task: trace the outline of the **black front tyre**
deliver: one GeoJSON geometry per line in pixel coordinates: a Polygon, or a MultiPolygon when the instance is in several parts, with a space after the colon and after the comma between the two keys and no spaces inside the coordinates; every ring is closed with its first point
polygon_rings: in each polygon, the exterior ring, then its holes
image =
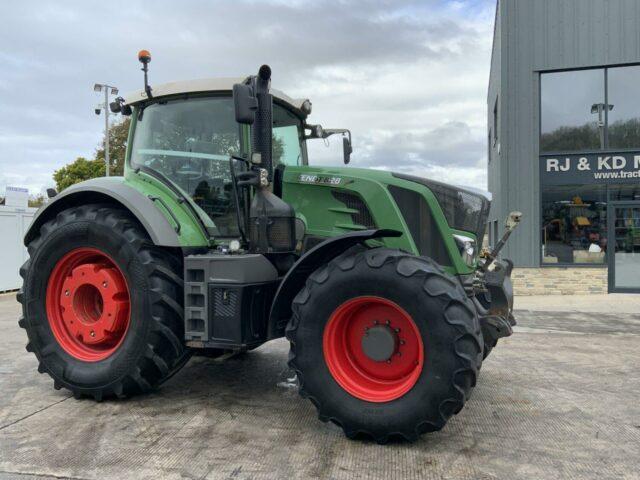
{"type": "Polygon", "coordinates": [[[314,272],[293,302],[293,315],[286,332],[291,345],[289,365],[298,373],[301,395],[310,399],[318,409],[319,419],[339,424],[350,439],[362,433],[383,444],[394,436],[415,441],[421,433],[440,430],[452,415],[460,411],[475,385],[483,354],[482,340],[478,319],[472,304],[458,281],[447,274],[433,261],[394,250],[379,248],[342,255],[314,272]]]}
{"type": "Polygon", "coordinates": [[[145,231],[129,213],[109,205],[91,204],[65,210],[42,225],[37,236],[28,244],[30,258],[20,270],[24,283],[18,297],[24,313],[18,324],[27,331],[28,339],[27,350],[35,354],[39,362],[38,370],[53,377],[55,388],[67,388],[77,397],[90,396],[98,400],[113,396],[122,397],[151,390],[166,380],[185,364],[191,352],[184,346],[182,260],[180,254],[154,246],[145,231]]]}

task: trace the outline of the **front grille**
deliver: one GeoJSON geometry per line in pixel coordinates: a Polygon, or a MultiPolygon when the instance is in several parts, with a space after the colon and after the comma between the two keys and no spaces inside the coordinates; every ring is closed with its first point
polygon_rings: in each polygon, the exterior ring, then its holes
{"type": "Polygon", "coordinates": [[[456,187],[451,186],[435,181],[403,174],[393,173],[393,176],[424,185],[434,194],[441,208],[450,227],[456,229],[469,232],[475,234],[479,242],[481,242],[485,232],[487,219],[489,214],[490,205],[490,201],[482,195],[478,194],[456,187]]]}
{"type": "Polygon", "coordinates": [[[420,255],[427,256],[431,258],[439,264],[447,266],[451,264],[450,258],[447,252],[440,232],[427,203],[421,195],[413,191],[399,187],[393,186],[389,186],[389,190],[393,197],[402,215],[420,255]]]}
{"type": "Polygon", "coordinates": [[[343,190],[332,190],[332,194],[334,198],[345,205],[349,209],[357,210],[357,213],[352,213],[351,217],[354,224],[365,226],[369,229],[373,229],[377,228],[376,224],[367,206],[360,196],[354,193],[342,191],[343,190]]]}

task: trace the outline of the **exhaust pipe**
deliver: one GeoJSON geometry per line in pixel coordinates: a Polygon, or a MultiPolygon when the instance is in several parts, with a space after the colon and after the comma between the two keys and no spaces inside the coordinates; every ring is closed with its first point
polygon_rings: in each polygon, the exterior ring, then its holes
{"type": "Polygon", "coordinates": [[[271,76],[271,68],[267,65],[262,65],[259,70],[258,75],[252,78],[253,88],[254,94],[257,101],[257,108],[252,130],[252,151],[261,154],[261,167],[267,171],[268,177],[268,182],[272,181],[273,173],[272,150],[272,117],[273,101],[272,96],[269,92],[271,76]]]}

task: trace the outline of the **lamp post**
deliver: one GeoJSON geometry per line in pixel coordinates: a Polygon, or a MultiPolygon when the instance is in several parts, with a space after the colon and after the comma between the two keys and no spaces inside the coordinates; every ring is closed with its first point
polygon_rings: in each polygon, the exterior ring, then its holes
{"type": "Polygon", "coordinates": [[[104,102],[101,108],[96,108],[95,111],[96,115],[99,115],[101,110],[104,110],[105,118],[105,156],[106,176],[108,177],[110,174],[109,143],[109,94],[114,95],[118,95],[118,90],[116,87],[105,84],[96,83],[94,86],[94,91],[99,92],[104,91],[104,102]]]}
{"type": "Polygon", "coordinates": [[[605,124],[604,115],[606,110],[612,111],[615,105],[602,103],[597,103],[592,105],[591,110],[591,114],[598,114],[598,125],[600,136],[600,141],[602,150],[605,148],[605,124]]]}

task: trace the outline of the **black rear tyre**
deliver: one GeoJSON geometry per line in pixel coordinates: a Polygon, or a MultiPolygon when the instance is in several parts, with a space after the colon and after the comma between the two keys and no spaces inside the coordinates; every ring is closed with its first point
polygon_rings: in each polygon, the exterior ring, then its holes
{"type": "MultiPolygon", "coordinates": [[[[293,316],[285,332],[291,344],[289,364],[297,373],[300,383],[300,394],[312,401],[317,408],[321,421],[331,420],[342,427],[346,435],[351,438],[363,434],[383,443],[394,437],[416,440],[420,434],[441,429],[452,415],[460,411],[475,385],[482,360],[482,338],[476,313],[459,282],[447,274],[433,261],[394,250],[380,248],[342,255],[312,274],[293,302],[293,316]],[[418,330],[424,350],[422,369],[410,389],[400,395],[381,388],[382,395],[377,395],[375,384],[371,390],[374,396],[349,387],[349,379],[336,374],[329,345],[337,312],[342,312],[358,298],[397,306],[396,310],[407,313],[418,330]]],[[[373,355],[380,355],[379,363],[382,374],[398,360],[398,341],[391,357],[384,357],[385,339],[393,335],[395,319],[388,323],[390,331],[384,332],[385,317],[371,320],[383,340],[381,348],[373,349],[373,355]]],[[[338,345],[337,351],[358,350],[358,341],[338,345]]],[[[346,327],[349,334],[363,330],[359,323],[356,327],[346,327]]],[[[397,338],[405,338],[402,331],[397,338]]],[[[356,361],[361,352],[355,352],[356,361]]]]}
{"type": "Polygon", "coordinates": [[[184,345],[182,259],[180,254],[154,246],[145,231],[129,213],[109,205],[91,204],[65,210],[41,226],[39,233],[28,246],[30,258],[20,270],[24,283],[18,297],[24,313],[18,324],[27,331],[28,339],[27,349],[38,357],[40,373],[47,373],[53,378],[55,388],[68,388],[76,397],[89,396],[97,400],[114,396],[122,397],[149,391],[165,381],[184,365],[191,354],[184,345]],[[119,270],[126,281],[129,297],[129,323],[118,344],[106,352],[99,352],[91,359],[92,346],[85,347],[64,329],[69,320],[53,323],[51,312],[60,307],[51,301],[52,275],[64,259],[82,251],[94,252],[112,260],[114,269],[119,270]]]}

